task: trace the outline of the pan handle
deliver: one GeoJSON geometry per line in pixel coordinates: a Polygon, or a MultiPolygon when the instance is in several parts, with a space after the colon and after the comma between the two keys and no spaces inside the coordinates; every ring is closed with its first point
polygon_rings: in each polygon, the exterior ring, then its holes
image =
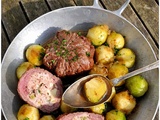
{"type": "MultiPolygon", "coordinates": [[[[124,10],[125,10],[128,5],[130,1],[131,0],[126,0],[126,2],[117,10],[113,11],[113,13],[117,14],[119,17],[121,15],[124,10]]],[[[99,0],[94,0],[93,7],[99,8],[103,9],[102,8],[99,4],[99,0]]]]}

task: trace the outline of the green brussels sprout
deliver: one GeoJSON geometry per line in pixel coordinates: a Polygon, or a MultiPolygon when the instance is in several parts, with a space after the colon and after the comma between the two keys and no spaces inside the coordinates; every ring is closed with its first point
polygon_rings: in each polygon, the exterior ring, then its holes
{"type": "Polygon", "coordinates": [[[132,77],[128,79],[127,78],[125,85],[131,94],[135,97],[140,97],[144,95],[148,89],[148,83],[142,76],[138,75],[132,77]]]}

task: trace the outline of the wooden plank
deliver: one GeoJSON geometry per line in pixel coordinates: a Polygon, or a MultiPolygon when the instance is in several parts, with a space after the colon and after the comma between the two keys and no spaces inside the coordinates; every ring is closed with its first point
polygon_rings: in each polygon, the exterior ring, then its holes
{"type": "Polygon", "coordinates": [[[48,7],[47,6],[47,5],[44,0],[21,0],[22,5],[24,8],[24,10],[26,14],[29,19],[29,21],[31,21],[44,14],[50,11],[48,7]]]}
{"type": "Polygon", "coordinates": [[[150,33],[151,33],[153,37],[156,41],[158,44],[159,42],[159,23],[158,25],[159,21],[159,15],[158,17],[159,8],[158,3],[157,5],[156,1],[152,0],[141,0],[139,1],[135,0],[131,0],[131,2],[133,6],[137,12],[137,13],[144,23],[148,29],[150,33]]]}
{"type": "Polygon", "coordinates": [[[47,0],[48,4],[52,10],[54,10],[62,7],[61,3],[59,1],[55,0],[47,0]]]}
{"type": "Polygon", "coordinates": [[[62,7],[75,6],[75,4],[73,0],[61,0],[59,1],[62,6],[62,7]]]}
{"type": "Polygon", "coordinates": [[[26,18],[25,20],[25,15],[24,17],[23,12],[19,5],[19,4],[18,0],[2,0],[2,21],[7,32],[8,36],[11,42],[14,38],[22,28],[28,24],[26,18]]]}
{"type": "Polygon", "coordinates": [[[51,9],[53,10],[65,7],[71,6],[75,6],[75,4],[73,0],[58,0],[60,1],[54,0],[47,0],[48,3],[51,9]]]}
{"type": "MultiPolygon", "coordinates": [[[[159,55],[157,54],[159,54],[158,49],[155,43],[152,38],[149,34],[147,30],[144,25],[143,25],[141,21],[135,13],[131,6],[129,4],[122,14],[122,16],[132,23],[134,26],[138,28],[147,39],[150,43],[154,50],[158,58],[159,55]]],[[[102,0],[103,3],[106,8],[113,11],[118,9],[125,1],[126,0],[121,0],[121,1],[119,0],[115,0],[115,2],[114,0],[115,4],[111,3],[114,2],[111,0],[109,0],[105,1],[107,0],[102,0]]]]}
{"type": "Polygon", "coordinates": [[[89,6],[93,5],[93,0],[74,0],[77,6],[89,6]]]}
{"type": "Polygon", "coordinates": [[[1,47],[2,45],[1,50],[1,59],[3,59],[3,57],[9,45],[9,43],[6,35],[3,28],[1,28],[1,34],[2,36],[1,47]]]}

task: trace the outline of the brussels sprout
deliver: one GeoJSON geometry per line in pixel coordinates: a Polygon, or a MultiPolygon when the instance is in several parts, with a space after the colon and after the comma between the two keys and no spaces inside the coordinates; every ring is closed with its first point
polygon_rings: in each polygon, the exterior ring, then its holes
{"type": "Polygon", "coordinates": [[[40,116],[39,111],[38,109],[28,104],[25,104],[21,106],[18,112],[17,116],[18,120],[39,120],[40,116]]]}
{"type": "Polygon", "coordinates": [[[74,108],[69,106],[62,101],[61,100],[60,108],[63,113],[69,113],[73,112],[77,110],[77,108],[74,108]]]}
{"type": "Polygon", "coordinates": [[[38,120],[55,120],[55,117],[51,115],[44,115],[43,117],[38,120]]]}
{"type": "Polygon", "coordinates": [[[100,76],[96,77],[95,77],[91,79],[84,84],[84,92],[87,98],[90,102],[97,103],[103,96],[107,90],[107,87],[105,82],[102,77],[98,77],[100,76]]]}
{"type": "Polygon", "coordinates": [[[108,74],[108,70],[106,65],[102,64],[94,64],[93,68],[90,70],[89,74],[100,74],[106,77],[108,74]]]}
{"type": "Polygon", "coordinates": [[[108,112],[107,111],[106,118],[105,120],[126,120],[126,117],[124,113],[118,110],[112,110],[108,112]]]}
{"type": "Polygon", "coordinates": [[[108,36],[107,41],[106,41],[109,46],[110,47],[114,49],[120,49],[124,47],[125,41],[122,35],[118,33],[114,32],[110,32],[112,33],[108,36]]]}
{"type": "MultiPolygon", "coordinates": [[[[108,73],[108,78],[111,79],[120,77],[128,73],[128,68],[124,65],[118,62],[116,62],[109,68],[108,73]]],[[[126,81],[122,81],[120,82],[115,86],[120,86],[124,84],[125,82],[126,81]]]]}
{"type": "Polygon", "coordinates": [[[123,48],[117,52],[116,59],[117,60],[121,63],[125,65],[126,67],[130,68],[134,65],[135,61],[135,56],[136,58],[135,54],[131,49],[127,48],[123,48]]]}
{"type": "Polygon", "coordinates": [[[114,52],[110,47],[102,45],[102,46],[97,47],[95,53],[95,59],[97,63],[106,64],[107,64],[114,61],[114,52]]]}
{"type": "Polygon", "coordinates": [[[135,107],[136,106],[136,102],[135,98],[131,95],[130,95],[128,91],[123,91],[118,93],[113,97],[112,102],[112,104],[115,108],[116,109],[121,111],[125,114],[130,114],[135,107]]]}
{"type": "Polygon", "coordinates": [[[87,39],[88,37],[91,41],[93,45],[98,46],[102,45],[106,40],[107,37],[109,33],[109,29],[107,25],[99,25],[95,26],[89,29],[88,33],[87,34],[87,39]]]}
{"type": "Polygon", "coordinates": [[[35,67],[34,66],[32,63],[28,62],[24,62],[22,63],[17,67],[16,72],[17,78],[20,79],[20,78],[25,72],[31,68],[35,67]]]}
{"type": "Polygon", "coordinates": [[[99,104],[89,108],[86,108],[84,109],[90,112],[92,112],[98,114],[104,114],[102,113],[106,110],[106,106],[105,103],[101,103],[103,104],[99,104]]]}
{"type": "Polygon", "coordinates": [[[148,83],[142,76],[138,75],[132,77],[128,79],[127,78],[125,85],[131,94],[135,97],[140,97],[144,95],[148,89],[148,83]]]}
{"type": "Polygon", "coordinates": [[[39,45],[31,45],[31,47],[30,45],[26,51],[26,57],[29,62],[36,66],[38,66],[42,65],[42,61],[45,53],[45,51],[43,47],[39,45]]]}

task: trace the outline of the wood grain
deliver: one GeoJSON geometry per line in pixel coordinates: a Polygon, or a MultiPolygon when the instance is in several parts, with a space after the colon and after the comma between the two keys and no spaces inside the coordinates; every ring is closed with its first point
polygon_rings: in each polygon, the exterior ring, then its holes
{"type": "Polygon", "coordinates": [[[9,37],[10,41],[12,41],[16,35],[20,32],[20,29],[21,31],[23,27],[24,28],[28,23],[26,19],[20,6],[19,5],[19,1],[17,0],[2,0],[2,21],[9,37]]]}
{"type": "Polygon", "coordinates": [[[136,11],[136,12],[139,17],[143,22],[152,36],[154,40],[156,40],[157,43],[159,43],[159,26],[158,28],[159,22],[159,7],[157,3],[153,0],[141,0],[139,1],[135,0],[131,0],[131,3],[136,11]]]}
{"type": "Polygon", "coordinates": [[[2,60],[4,55],[5,53],[5,52],[7,49],[9,45],[9,41],[8,43],[7,37],[5,33],[3,28],[1,28],[2,39],[1,43],[3,47],[1,47],[1,58],[2,60]]]}
{"type": "Polygon", "coordinates": [[[32,21],[38,17],[50,11],[45,2],[43,1],[45,0],[37,0],[39,1],[31,0],[21,0],[21,2],[24,8],[24,10],[26,13],[26,14],[30,21],[32,21]]]}
{"type": "Polygon", "coordinates": [[[54,0],[47,0],[48,3],[51,9],[53,10],[65,7],[74,6],[75,6],[75,4],[73,0],[58,0],[60,1],[54,0]]]}

